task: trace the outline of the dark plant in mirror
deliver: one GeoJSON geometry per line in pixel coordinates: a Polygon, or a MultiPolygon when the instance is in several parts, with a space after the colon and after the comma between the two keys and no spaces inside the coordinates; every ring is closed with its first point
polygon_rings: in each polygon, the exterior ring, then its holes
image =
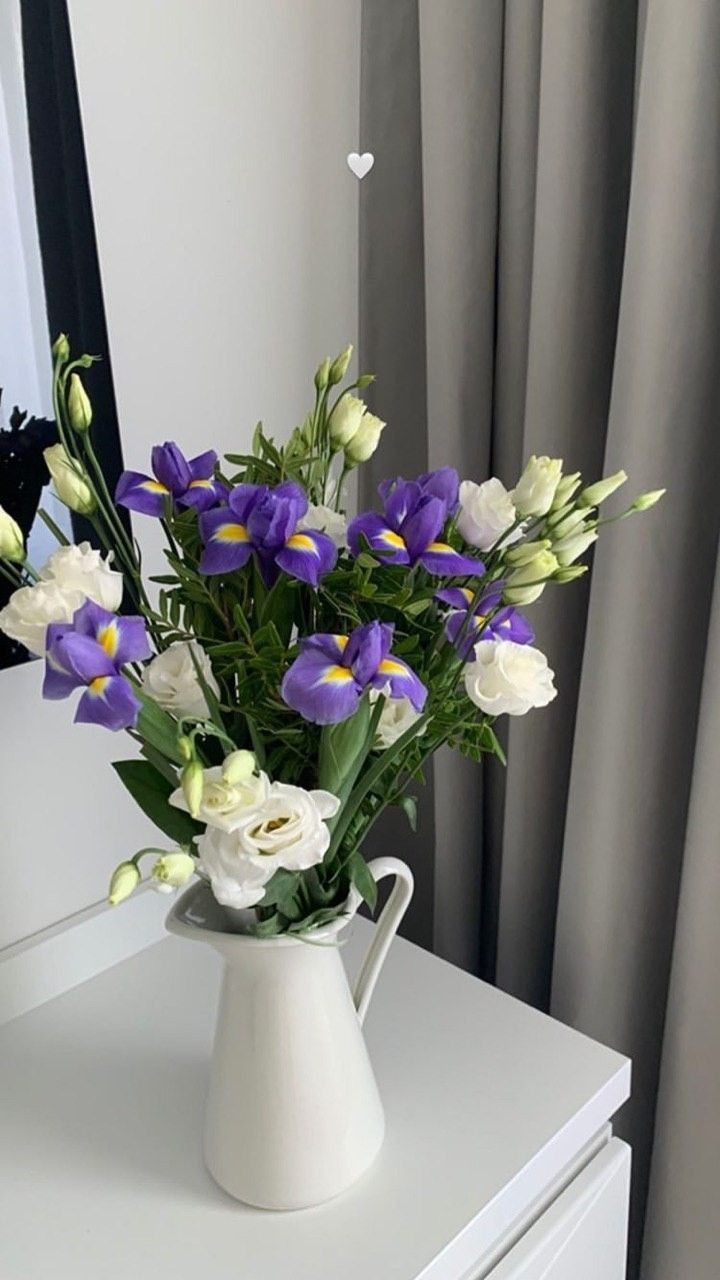
{"type": "MultiPolygon", "coordinates": [[[[57,442],[56,422],[43,418],[36,418],[14,406],[7,429],[0,429],[0,505],[17,521],[26,543],[36,518],[43,487],[49,483],[50,475],[42,451],[57,442]]],[[[27,660],[29,652],[23,645],[0,632],[0,668],[17,665],[27,660]]],[[[5,577],[0,577],[0,609],[6,604],[15,587],[5,577]]],[[[0,409],[3,391],[0,387],[0,409]]]]}

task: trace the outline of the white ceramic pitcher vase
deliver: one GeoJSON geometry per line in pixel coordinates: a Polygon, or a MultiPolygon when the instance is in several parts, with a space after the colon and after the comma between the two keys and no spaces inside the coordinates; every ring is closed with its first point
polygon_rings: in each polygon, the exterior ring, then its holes
{"type": "Polygon", "coordinates": [[[288,1210],[319,1204],[346,1190],[368,1169],[380,1150],[384,1135],[383,1109],[361,1028],[378,975],[413,891],[412,872],[401,860],[381,857],[368,864],[375,881],[392,875],[396,882],[379,920],[353,994],[348,984],[337,941],[361,904],[354,890],[340,918],[301,937],[285,935],[264,939],[231,930],[235,925],[204,883],[196,883],[179,898],[166,920],[169,932],[212,945],[223,957],[225,964],[205,1117],[204,1158],[211,1175],[232,1197],[265,1209],[288,1210]]]}

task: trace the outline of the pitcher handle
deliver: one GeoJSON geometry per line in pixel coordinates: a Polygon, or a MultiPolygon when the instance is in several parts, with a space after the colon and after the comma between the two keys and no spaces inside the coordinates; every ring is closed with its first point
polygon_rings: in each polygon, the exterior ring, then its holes
{"type": "Polygon", "coordinates": [[[364,960],[358,977],[353,997],[359,1020],[362,1025],[381,969],[392,941],[412,897],[414,886],[414,879],[410,868],[402,861],[393,857],[380,857],[369,862],[368,868],[376,883],[388,876],[395,876],[395,884],[375,927],[374,936],[364,960]]]}

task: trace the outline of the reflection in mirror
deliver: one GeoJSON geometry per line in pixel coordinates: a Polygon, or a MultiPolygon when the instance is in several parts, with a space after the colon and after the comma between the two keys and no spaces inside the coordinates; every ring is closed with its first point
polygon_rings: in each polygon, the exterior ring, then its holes
{"type": "MultiPolygon", "coordinates": [[[[58,543],[38,514],[39,502],[64,537],[94,541],[93,532],[82,519],[73,519],[51,491],[42,451],[57,441],[51,394],[52,373],[50,343],[61,329],[70,331],[75,350],[106,352],[108,347],[66,4],[50,0],[0,0],[0,280],[0,505],[18,523],[27,545],[27,563],[39,572],[58,543]]],[[[100,451],[110,479],[119,473],[121,461],[110,368],[106,362],[88,378],[97,415],[102,418],[100,451]]],[[[23,662],[29,654],[18,640],[0,633],[0,668],[23,662]]],[[[0,608],[4,607],[18,584],[9,580],[6,569],[0,583],[0,608]]]]}

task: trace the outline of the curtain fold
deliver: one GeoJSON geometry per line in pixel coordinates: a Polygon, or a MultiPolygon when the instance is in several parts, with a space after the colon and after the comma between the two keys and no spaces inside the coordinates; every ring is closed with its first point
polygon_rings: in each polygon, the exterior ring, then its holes
{"type": "MultiPolygon", "coordinates": [[[[697,1140],[709,1172],[713,1141],[702,1130],[703,1107],[717,1100],[720,1046],[706,1014],[717,1006],[709,963],[720,951],[718,928],[703,896],[717,890],[717,809],[709,780],[720,701],[708,640],[719,531],[720,263],[720,7],[712,0],[483,0],[363,0],[361,142],[377,159],[361,192],[360,344],[363,366],[378,373],[377,405],[389,422],[361,502],[371,505],[379,477],[450,463],[477,479],[493,472],[511,485],[529,452],[550,452],[593,477],[626,466],[636,491],[668,484],[668,497],[653,515],[605,533],[589,583],[547,592],[533,614],[539,642],[556,670],[560,696],[550,707],[509,726],[510,767],[483,770],[441,754],[423,796],[422,825],[412,847],[421,891],[409,928],[416,940],[634,1057],[635,1085],[620,1125],[635,1151],[631,1276],[639,1275],[644,1205],[652,1176],[642,1280],[713,1280],[707,1194],[695,1194],[697,1171],[680,1195],[670,1173],[675,1163],[689,1169],[697,1140]],[[685,1067],[694,1035],[713,1059],[685,1067]]],[[[378,848],[407,840],[400,820],[377,830],[378,848]]]]}

